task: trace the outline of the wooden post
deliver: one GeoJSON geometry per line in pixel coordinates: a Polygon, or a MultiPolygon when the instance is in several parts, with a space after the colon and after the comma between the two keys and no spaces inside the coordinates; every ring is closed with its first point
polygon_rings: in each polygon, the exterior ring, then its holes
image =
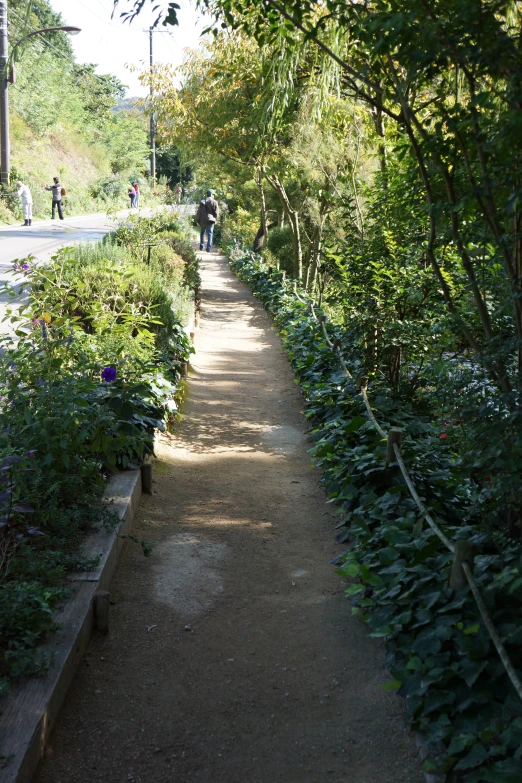
{"type": "Polygon", "coordinates": [[[339,338],[335,338],[333,342],[333,349],[336,350],[336,349],[339,350],[341,349],[341,342],[339,338]]]}
{"type": "Polygon", "coordinates": [[[189,365],[188,361],[183,361],[181,364],[181,375],[183,378],[187,378],[188,376],[189,365]]]}
{"type": "Polygon", "coordinates": [[[387,436],[386,463],[389,464],[396,461],[396,457],[393,445],[397,444],[398,448],[401,449],[402,439],[402,431],[398,429],[390,429],[387,436]]]}
{"type": "Polygon", "coordinates": [[[469,541],[464,540],[460,540],[454,543],[454,550],[449,585],[452,590],[457,591],[461,590],[468,584],[466,576],[462,567],[463,562],[467,562],[470,568],[473,568],[476,551],[474,544],[469,541]]]}
{"type": "Polygon", "coordinates": [[[93,612],[94,610],[94,623],[97,630],[102,633],[106,634],[109,630],[109,592],[105,591],[100,591],[95,594],[94,599],[93,612]]]}
{"type": "Polygon", "coordinates": [[[360,389],[366,389],[368,384],[368,377],[366,376],[360,376],[357,380],[357,387],[360,389]]]}
{"type": "Polygon", "coordinates": [[[286,272],[284,269],[282,272],[282,282],[284,282],[286,277],[286,272]]]}
{"type": "Polygon", "coordinates": [[[195,332],[193,331],[191,331],[189,336],[192,343],[194,343],[195,336],[195,332]]]}
{"type": "Polygon", "coordinates": [[[152,495],[152,463],[148,462],[141,465],[141,470],[142,492],[146,494],[152,495]]]}

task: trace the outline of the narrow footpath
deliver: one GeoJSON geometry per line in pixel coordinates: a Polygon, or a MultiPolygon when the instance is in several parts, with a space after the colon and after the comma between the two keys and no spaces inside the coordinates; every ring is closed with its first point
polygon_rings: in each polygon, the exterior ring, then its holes
{"type": "Polygon", "coordinates": [[[173,436],[163,436],[155,469],[154,494],[143,498],[132,533],[154,541],[153,555],[145,560],[138,546],[128,543],[112,588],[111,629],[107,638],[96,634],[71,690],[37,780],[41,783],[219,783],[423,783],[413,741],[402,728],[403,703],[379,687],[389,678],[383,666],[383,648],[351,614],[340,581],[329,562],[339,551],[334,542],[334,509],[326,503],[318,470],[310,470],[310,441],[298,389],[270,318],[244,285],[236,280],[222,256],[202,254],[203,310],[183,418],[173,436]]]}

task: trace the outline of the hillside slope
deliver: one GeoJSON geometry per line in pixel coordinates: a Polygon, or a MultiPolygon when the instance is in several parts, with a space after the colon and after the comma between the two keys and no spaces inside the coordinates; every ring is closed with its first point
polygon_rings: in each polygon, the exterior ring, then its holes
{"type": "MultiPolygon", "coordinates": [[[[140,183],[143,195],[149,204],[153,197],[147,186],[148,152],[147,119],[131,101],[121,110],[118,106],[125,94],[125,86],[113,75],[99,75],[95,73],[95,65],[77,65],[68,37],[64,33],[54,32],[30,39],[18,49],[14,84],[9,86],[11,145],[11,185],[3,190],[0,206],[0,223],[15,223],[21,216],[19,200],[12,196],[14,182],[19,178],[30,185],[33,195],[35,217],[49,216],[50,199],[43,186],[58,175],[67,191],[66,209],[71,214],[127,205],[128,182],[136,180],[140,183]]],[[[23,0],[11,0],[9,7],[9,32],[11,40],[18,40],[32,30],[63,25],[62,17],[52,10],[48,0],[34,0],[29,4],[23,0]]]]}

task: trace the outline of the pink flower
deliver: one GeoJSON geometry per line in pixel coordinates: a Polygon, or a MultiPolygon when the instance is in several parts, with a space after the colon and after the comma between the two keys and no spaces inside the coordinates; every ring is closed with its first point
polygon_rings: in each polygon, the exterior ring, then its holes
{"type": "Polygon", "coordinates": [[[448,437],[447,433],[443,433],[440,435],[440,439],[444,439],[448,437]]]}
{"type": "Polygon", "coordinates": [[[30,450],[28,453],[29,456],[32,457],[36,454],[36,451],[34,450],[30,450]]]}

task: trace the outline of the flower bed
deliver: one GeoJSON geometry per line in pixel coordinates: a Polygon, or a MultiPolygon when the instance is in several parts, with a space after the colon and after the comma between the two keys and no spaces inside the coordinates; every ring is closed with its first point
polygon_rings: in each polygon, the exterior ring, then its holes
{"type": "MultiPolygon", "coordinates": [[[[349,546],[338,559],[339,573],[350,582],[346,592],[355,614],[368,624],[372,636],[386,639],[387,663],[393,679],[382,687],[395,690],[406,699],[406,719],[422,733],[433,751],[424,762],[425,771],[446,773],[448,781],[471,783],[513,783],[522,779],[522,707],[481,621],[479,611],[467,588],[456,593],[447,587],[451,555],[423,524],[395,465],[385,465],[386,444],[368,420],[355,383],[340,369],[335,351],[328,346],[318,324],[311,318],[308,308],[298,300],[280,272],[268,268],[257,255],[239,252],[230,263],[238,276],[247,283],[274,315],[305,399],[305,413],[314,426],[313,460],[322,468],[326,490],[339,509],[338,542],[349,546]]],[[[399,427],[403,430],[403,453],[418,490],[432,513],[436,514],[450,540],[469,539],[480,551],[473,570],[509,654],[519,672],[522,667],[522,569],[517,546],[505,546],[501,552],[483,529],[473,525],[474,486],[460,471],[441,426],[401,402],[400,406],[379,386],[371,401],[384,428],[399,427]]],[[[355,339],[342,328],[331,328],[330,337],[340,339],[345,357],[355,377],[360,366],[355,339]]]]}
{"type": "MultiPolygon", "coordinates": [[[[164,429],[176,414],[182,365],[192,351],[179,317],[194,307],[194,290],[183,280],[186,266],[194,278],[194,254],[179,255],[187,236],[182,225],[166,215],[161,223],[150,221],[149,235],[155,237],[155,252],[147,262],[113,239],[86,247],[61,249],[46,266],[37,266],[32,259],[15,262],[27,299],[8,316],[16,335],[5,338],[0,364],[1,405],[0,426],[0,692],[7,689],[11,679],[45,672],[53,658],[38,645],[53,628],[53,611],[67,593],[65,573],[95,566],[95,562],[83,562],[79,550],[82,539],[95,523],[114,524],[109,509],[100,502],[108,477],[117,471],[138,467],[153,449],[154,431],[164,429]],[[173,249],[173,234],[178,238],[178,252],[173,249]]],[[[137,235],[144,226],[134,226],[137,235]]],[[[11,294],[20,295],[16,285],[11,294]]]]}

